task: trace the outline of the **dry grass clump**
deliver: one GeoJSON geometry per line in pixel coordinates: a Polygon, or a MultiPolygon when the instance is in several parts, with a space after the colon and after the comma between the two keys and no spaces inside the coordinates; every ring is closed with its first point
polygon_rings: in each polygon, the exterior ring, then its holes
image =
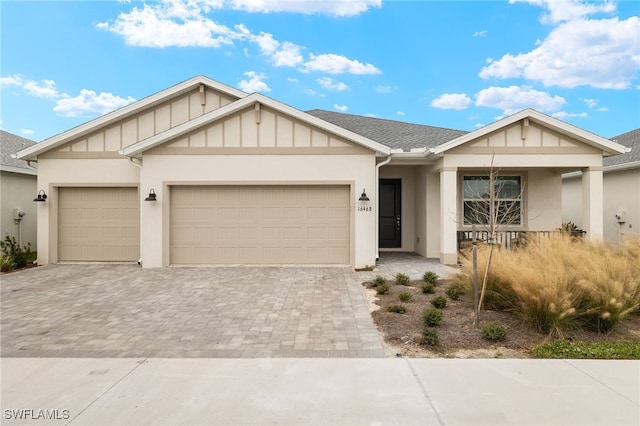
{"type": "MultiPolygon", "coordinates": [[[[598,331],[608,331],[632,312],[638,311],[640,304],[640,238],[629,240],[619,249],[604,243],[572,238],[564,235],[555,235],[551,237],[529,242],[525,247],[512,250],[494,248],[492,264],[489,273],[484,308],[497,310],[514,309],[536,330],[543,333],[561,333],[562,328],[583,327],[598,331]]],[[[470,287],[472,269],[471,260],[466,258],[463,262],[463,272],[456,279],[470,287]]],[[[488,247],[478,247],[478,271],[485,271],[488,247]]]]}

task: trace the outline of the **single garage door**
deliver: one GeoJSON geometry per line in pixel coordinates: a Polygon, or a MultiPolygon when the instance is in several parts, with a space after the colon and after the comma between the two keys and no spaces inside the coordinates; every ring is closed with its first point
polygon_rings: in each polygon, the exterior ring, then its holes
{"type": "Polygon", "coordinates": [[[171,190],[171,248],[170,263],[175,264],[348,264],[350,256],[350,188],[346,186],[173,186],[171,190]]]}
{"type": "Polygon", "coordinates": [[[58,226],[58,257],[60,261],[135,261],[139,259],[139,202],[137,188],[119,187],[115,188],[77,187],[78,188],[62,187],[58,190],[59,203],[58,226]]]}

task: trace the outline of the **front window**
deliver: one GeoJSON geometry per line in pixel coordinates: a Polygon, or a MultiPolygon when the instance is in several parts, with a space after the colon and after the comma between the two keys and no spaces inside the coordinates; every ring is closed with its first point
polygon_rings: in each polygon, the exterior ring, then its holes
{"type": "Polygon", "coordinates": [[[464,225],[488,225],[492,223],[499,225],[522,225],[522,185],[521,176],[496,176],[492,178],[486,176],[464,176],[463,185],[464,225]]]}

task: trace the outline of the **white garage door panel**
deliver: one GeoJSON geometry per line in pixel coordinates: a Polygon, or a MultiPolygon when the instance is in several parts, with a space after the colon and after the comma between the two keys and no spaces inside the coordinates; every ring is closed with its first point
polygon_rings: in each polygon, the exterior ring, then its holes
{"type": "Polygon", "coordinates": [[[58,258],[62,261],[136,261],[139,257],[139,224],[138,193],[136,188],[70,188],[64,187],[58,189],[59,205],[58,230],[58,258]]]}
{"type": "Polygon", "coordinates": [[[350,217],[349,198],[350,190],[348,186],[174,186],[171,190],[171,251],[170,260],[172,264],[223,264],[248,263],[269,264],[302,263],[315,264],[330,263],[349,264],[350,244],[350,217]]]}

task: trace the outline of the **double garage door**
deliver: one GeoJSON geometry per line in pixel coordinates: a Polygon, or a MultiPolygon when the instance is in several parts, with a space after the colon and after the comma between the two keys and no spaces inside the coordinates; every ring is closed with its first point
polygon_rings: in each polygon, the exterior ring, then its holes
{"type": "Polygon", "coordinates": [[[175,264],[349,264],[350,255],[350,187],[344,186],[232,186],[175,186],[171,188],[170,237],[170,263],[175,264]]]}
{"type": "MultiPolygon", "coordinates": [[[[350,187],[341,185],[323,186],[172,186],[170,193],[170,264],[348,264],[350,259],[350,187]]],[[[59,201],[58,222],[58,258],[62,261],[137,261],[140,251],[140,199],[137,188],[71,188],[63,187],[58,190],[59,201]]]]}

